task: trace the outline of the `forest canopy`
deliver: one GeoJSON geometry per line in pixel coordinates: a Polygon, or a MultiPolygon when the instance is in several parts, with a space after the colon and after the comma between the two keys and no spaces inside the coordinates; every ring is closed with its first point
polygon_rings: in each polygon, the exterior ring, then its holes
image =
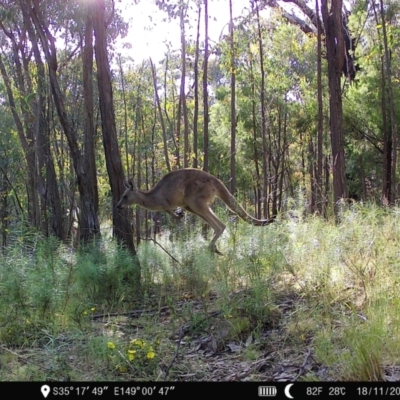
{"type": "Polygon", "coordinates": [[[294,202],[304,202],[308,213],[337,214],[337,205],[342,200],[371,201],[387,205],[394,204],[398,197],[398,167],[397,162],[399,114],[400,48],[399,5],[397,1],[294,1],[250,0],[241,16],[233,18],[234,1],[226,2],[226,16],[230,15],[229,29],[215,42],[209,40],[209,25],[216,22],[208,12],[208,1],[174,1],[160,0],[155,2],[166,23],[179,27],[180,43],[168,43],[160,60],[135,60],[135,53],[116,51],[118,41],[129,31],[129,23],[114,2],[106,0],[75,1],[6,0],[0,5],[0,87],[1,101],[0,170],[1,194],[0,205],[2,246],[6,248],[17,226],[23,224],[64,241],[87,242],[101,234],[100,224],[112,228],[116,238],[134,251],[133,239],[148,235],[152,224],[162,224],[162,220],[144,211],[137,212],[134,230],[132,210],[116,211],[115,206],[123,191],[123,180],[133,176],[138,187],[149,190],[167,171],[188,167],[204,169],[221,179],[257,218],[267,218],[288,211],[294,202]]]}

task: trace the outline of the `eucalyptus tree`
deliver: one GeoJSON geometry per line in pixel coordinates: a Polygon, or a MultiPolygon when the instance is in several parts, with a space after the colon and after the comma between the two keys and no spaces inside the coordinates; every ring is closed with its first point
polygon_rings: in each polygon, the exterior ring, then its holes
{"type": "MultiPolygon", "coordinates": [[[[283,2],[295,4],[298,10],[302,13],[307,21],[303,20],[296,15],[284,11],[283,14],[288,21],[297,25],[306,33],[316,34],[319,29],[323,28],[325,37],[324,41],[328,68],[328,80],[330,100],[330,117],[329,121],[331,144],[331,166],[333,173],[333,198],[337,216],[339,210],[336,206],[339,200],[348,196],[348,191],[346,179],[343,125],[343,115],[341,81],[342,73],[350,80],[354,80],[357,69],[356,63],[354,59],[355,41],[349,34],[347,27],[347,19],[343,11],[343,0],[321,0],[320,4],[316,3],[321,9],[321,19],[311,4],[303,0],[283,0],[283,2]]],[[[268,1],[268,5],[278,6],[277,1],[268,1]]],[[[317,169],[321,174],[321,168],[317,169]]]]}
{"type": "Polygon", "coordinates": [[[229,48],[230,52],[230,100],[230,177],[229,181],[231,194],[235,194],[236,190],[236,130],[237,126],[236,113],[236,76],[237,72],[236,68],[235,29],[233,18],[232,0],[229,0],[229,40],[230,44],[229,48]]]}
{"type": "MultiPolygon", "coordinates": [[[[15,236],[15,232],[19,221],[26,221],[26,207],[24,207],[21,197],[19,187],[26,185],[25,173],[25,169],[21,168],[24,163],[24,155],[21,148],[18,137],[15,136],[14,131],[15,131],[13,118],[10,114],[8,104],[4,102],[0,106],[0,119],[2,122],[0,128],[0,223],[1,247],[3,252],[5,252],[11,235],[15,236]]],[[[0,84],[0,93],[5,91],[4,85],[0,84]]]]}
{"type": "Polygon", "coordinates": [[[176,161],[177,166],[180,167],[181,163],[181,158],[183,158],[183,167],[189,167],[189,121],[186,96],[187,76],[186,72],[187,68],[187,44],[186,31],[188,27],[187,25],[190,21],[188,15],[189,8],[192,8],[192,3],[188,0],[181,0],[171,3],[164,0],[157,0],[156,3],[160,9],[166,12],[170,20],[179,18],[181,50],[180,48],[180,76],[179,95],[178,106],[176,116],[176,140],[177,144],[176,161]],[[182,119],[183,121],[183,155],[181,149],[181,135],[182,119]]]}
{"type": "Polygon", "coordinates": [[[394,37],[397,37],[395,23],[396,19],[395,15],[399,10],[398,4],[388,4],[384,6],[383,1],[380,0],[378,8],[373,1],[372,6],[378,29],[378,35],[380,39],[381,66],[382,86],[382,112],[384,141],[383,178],[382,196],[384,203],[393,204],[396,197],[396,175],[397,157],[398,137],[397,128],[398,124],[395,115],[394,92],[392,80],[393,80],[392,61],[392,50],[396,45],[394,37]]]}
{"type": "Polygon", "coordinates": [[[33,226],[39,229],[45,234],[53,234],[63,240],[66,234],[64,219],[65,212],[62,207],[52,152],[50,146],[50,131],[49,110],[46,99],[46,95],[48,83],[45,74],[45,70],[34,29],[32,25],[26,3],[22,1],[5,1],[0,11],[2,15],[0,26],[3,35],[1,39],[2,53],[0,60],[0,68],[7,94],[7,98],[12,113],[27,165],[28,219],[33,226]],[[6,54],[12,55],[8,60],[6,54]]]}
{"type": "Polygon", "coordinates": [[[391,205],[396,199],[396,177],[398,173],[397,160],[397,133],[400,116],[400,91],[395,81],[399,75],[400,67],[400,55],[399,48],[400,38],[398,34],[400,9],[398,2],[388,0],[383,7],[378,3],[368,3],[358,2],[350,18],[351,28],[354,32],[362,32],[362,38],[361,45],[356,49],[359,56],[360,70],[357,75],[357,83],[349,87],[345,99],[345,128],[348,133],[347,137],[348,142],[347,151],[350,155],[348,171],[351,191],[358,197],[372,199],[391,205]],[[387,30],[386,41],[383,35],[383,21],[387,30]],[[388,61],[387,53],[391,54],[388,61]]]}
{"type": "Polygon", "coordinates": [[[129,217],[129,210],[118,211],[116,205],[121,197],[124,190],[122,184],[125,178],[117,137],[111,74],[108,52],[108,33],[107,29],[113,19],[113,12],[110,17],[106,12],[106,5],[105,0],[96,0],[91,10],[93,18],[93,27],[95,38],[95,42],[94,46],[97,71],[97,80],[99,96],[99,105],[102,124],[102,137],[107,169],[112,196],[112,215],[114,234],[118,241],[129,249],[134,256],[136,253],[133,241],[133,227],[129,217]]]}
{"type": "Polygon", "coordinates": [[[204,0],[204,50],[203,73],[202,81],[203,83],[203,120],[204,118],[203,127],[203,170],[208,171],[209,169],[209,106],[208,85],[208,81],[209,39],[209,21],[208,4],[208,0],[204,0]]]}
{"type": "MultiPolygon", "coordinates": [[[[51,90],[58,117],[68,143],[73,165],[77,180],[78,188],[80,196],[80,210],[79,214],[80,232],[80,238],[83,242],[87,242],[100,234],[100,229],[97,212],[98,207],[96,203],[98,198],[94,172],[91,172],[92,168],[95,171],[94,159],[88,145],[93,143],[92,139],[86,140],[86,147],[80,145],[77,129],[72,122],[68,114],[66,95],[60,84],[58,54],[55,35],[50,30],[49,17],[49,12],[55,10],[47,8],[45,3],[40,3],[36,0],[26,0],[20,2],[22,10],[28,16],[42,49],[47,64],[51,90]]],[[[86,130],[86,135],[93,135],[93,130],[86,130]]],[[[86,40],[86,46],[91,45],[86,40]]],[[[86,110],[90,112],[90,107],[86,110]]],[[[74,7],[75,3],[70,5],[74,7]]]]}

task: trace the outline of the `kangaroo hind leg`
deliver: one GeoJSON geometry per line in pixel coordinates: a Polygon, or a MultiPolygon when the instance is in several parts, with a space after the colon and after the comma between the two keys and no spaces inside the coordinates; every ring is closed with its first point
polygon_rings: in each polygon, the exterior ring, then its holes
{"type": "Polygon", "coordinates": [[[211,251],[221,255],[222,253],[217,249],[216,244],[217,239],[221,236],[224,231],[226,227],[218,218],[206,203],[201,203],[198,199],[195,203],[188,205],[191,212],[199,216],[207,222],[214,230],[214,235],[209,245],[211,251]]]}

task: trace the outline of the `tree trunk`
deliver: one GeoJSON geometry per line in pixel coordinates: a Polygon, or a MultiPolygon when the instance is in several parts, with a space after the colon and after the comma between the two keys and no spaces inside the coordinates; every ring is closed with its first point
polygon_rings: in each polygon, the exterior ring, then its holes
{"type": "Polygon", "coordinates": [[[133,225],[131,221],[131,214],[128,208],[119,212],[116,206],[123,193],[123,183],[125,179],[117,138],[111,79],[111,74],[108,57],[106,30],[105,5],[105,0],[96,0],[94,7],[93,18],[93,23],[95,38],[95,54],[97,69],[97,78],[99,94],[99,102],[102,125],[102,133],[106,164],[112,196],[112,207],[114,234],[118,242],[129,249],[132,255],[136,255],[133,239],[133,225]]]}
{"type": "Polygon", "coordinates": [[[154,93],[157,107],[159,115],[162,131],[164,150],[165,160],[168,172],[172,171],[171,170],[170,161],[169,163],[168,146],[167,141],[166,130],[160,102],[157,86],[157,81],[156,70],[154,65],[151,59],[150,58],[150,62],[152,73],[153,79],[154,93]]]}
{"type": "Polygon", "coordinates": [[[388,47],[388,43],[386,23],[385,12],[383,2],[383,0],[380,0],[380,9],[382,29],[385,66],[385,76],[387,83],[387,92],[389,110],[390,130],[388,142],[391,148],[387,148],[387,156],[391,159],[387,161],[390,166],[390,170],[387,177],[390,183],[389,189],[387,192],[387,202],[393,205],[396,197],[396,175],[397,153],[397,126],[394,109],[395,107],[394,103],[392,82],[391,61],[390,51],[388,47]]]}
{"type": "Polygon", "coordinates": [[[203,165],[203,170],[208,172],[209,168],[209,117],[208,92],[208,63],[209,51],[208,24],[208,0],[204,0],[204,12],[205,32],[204,53],[203,76],[203,102],[204,116],[203,139],[203,154],[204,158],[203,165]]]}
{"type": "Polygon", "coordinates": [[[347,188],[345,172],[345,159],[344,148],[343,125],[342,98],[340,83],[340,78],[344,60],[344,44],[342,28],[342,0],[338,0],[332,1],[330,11],[328,11],[328,0],[322,0],[321,5],[322,16],[325,28],[327,58],[328,66],[328,75],[330,99],[330,121],[331,141],[333,180],[333,186],[335,210],[335,214],[338,218],[338,202],[343,198],[347,198],[347,188]]]}
{"type": "Polygon", "coordinates": [[[236,68],[234,38],[234,28],[232,10],[232,0],[229,0],[230,18],[230,54],[231,58],[230,62],[231,70],[231,111],[230,115],[231,123],[231,136],[230,159],[230,192],[235,195],[236,191],[236,68]]]}
{"type": "MultiPolygon", "coordinates": [[[[40,230],[40,223],[39,199],[37,187],[36,154],[35,138],[33,134],[33,130],[30,127],[28,112],[25,106],[22,107],[23,113],[23,118],[21,119],[17,111],[18,109],[14,94],[12,82],[7,72],[6,66],[0,55],[0,71],[6,88],[8,100],[11,111],[16,127],[19,139],[21,143],[27,166],[27,179],[26,183],[28,200],[28,205],[27,214],[30,225],[40,230]]],[[[25,81],[23,78],[22,66],[18,52],[19,47],[22,51],[23,47],[17,41],[11,31],[8,31],[0,19],[0,26],[4,33],[11,40],[15,65],[16,75],[15,80],[19,93],[21,99],[28,95],[25,86],[25,81]]]]}
{"type": "Polygon", "coordinates": [[[192,167],[197,169],[198,165],[198,126],[199,104],[199,65],[200,43],[200,30],[201,8],[201,4],[199,1],[198,8],[198,18],[196,40],[195,58],[194,63],[194,104],[193,127],[193,156],[192,167]]]}
{"type": "Polygon", "coordinates": [[[186,92],[185,88],[186,84],[186,48],[185,27],[186,7],[182,1],[180,8],[180,20],[181,42],[181,73],[180,96],[180,106],[178,109],[178,127],[180,126],[181,118],[181,112],[183,115],[184,128],[183,135],[184,142],[183,151],[183,165],[186,169],[189,165],[189,126],[187,105],[186,98],[186,92]]]}
{"type": "Polygon", "coordinates": [[[322,32],[322,28],[319,16],[319,1],[316,0],[317,32],[317,92],[318,114],[317,118],[318,122],[317,129],[317,164],[314,190],[316,198],[316,209],[321,216],[323,213],[323,207],[324,207],[322,186],[323,184],[323,110],[322,87],[322,65],[321,61],[322,53],[322,42],[321,38],[322,32]]]}
{"type": "Polygon", "coordinates": [[[100,227],[98,217],[98,210],[99,204],[97,178],[95,156],[95,139],[93,93],[93,22],[91,13],[89,11],[86,18],[85,35],[85,41],[83,51],[83,82],[85,109],[85,127],[83,157],[84,170],[87,176],[85,180],[89,186],[81,198],[80,206],[81,208],[79,214],[80,242],[87,243],[96,237],[100,235],[100,227]]]}
{"type": "Polygon", "coordinates": [[[265,98],[265,79],[264,60],[263,45],[261,28],[259,15],[259,11],[257,1],[253,5],[255,8],[257,20],[257,26],[258,42],[260,58],[261,86],[260,90],[261,120],[262,153],[262,162],[263,184],[264,209],[263,212],[264,218],[269,218],[269,208],[268,204],[269,196],[268,163],[267,159],[268,157],[267,134],[266,121],[265,98]]]}
{"type": "Polygon", "coordinates": [[[93,229],[88,228],[83,234],[83,241],[91,239],[99,232],[99,223],[98,225],[94,196],[91,190],[93,186],[92,177],[87,173],[85,161],[78,144],[77,135],[69,120],[57,76],[57,52],[55,44],[55,40],[48,29],[46,21],[41,11],[38,0],[33,0],[34,7],[29,9],[29,13],[40,39],[44,53],[48,66],[50,82],[54,101],[59,119],[68,143],[73,163],[74,170],[77,176],[78,188],[80,195],[80,204],[82,209],[80,213],[80,222],[85,227],[92,227],[93,229]]]}
{"type": "Polygon", "coordinates": [[[1,230],[1,234],[2,238],[1,245],[3,254],[7,246],[8,228],[9,221],[8,202],[8,198],[10,190],[10,187],[7,175],[7,165],[4,165],[4,168],[0,166],[1,175],[0,184],[0,210],[1,230]]]}
{"type": "Polygon", "coordinates": [[[256,100],[255,77],[254,79],[253,64],[254,62],[252,58],[251,53],[249,53],[249,64],[251,84],[252,104],[252,127],[253,133],[254,165],[256,185],[256,196],[255,200],[256,204],[256,218],[261,220],[262,216],[262,201],[261,180],[259,162],[259,156],[257,134],[257,117],[256,100]]]}

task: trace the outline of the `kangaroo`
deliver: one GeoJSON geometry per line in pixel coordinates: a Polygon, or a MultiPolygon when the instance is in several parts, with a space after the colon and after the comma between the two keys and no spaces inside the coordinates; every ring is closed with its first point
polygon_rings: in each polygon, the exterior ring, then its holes
{"type": "Polygon", "coordinates": [[[263,220],[256,219],[249,215],[241,206],[220,180],[214,176],[202,170],[191,168],[186,168],[173,171],[167,174],[150,190],[146,192],[138,189],[131,180],[128,185],[125,184],[126,189],[117,205],[117,209],[124,209],[127,205],[135,204],[147,210],[154,211],[166,211],[174,218],[179,219],[183,217],[182,213],[176,213],[175,208],[182,208],[204,219],[214,230],[214,235],[209,246],[210,250],[221,255],[216,246],[216,241],[222,234],[226,227],[218,218],[211,209],[210,206],[214,203],[215,197],[219,198],[226,204],[229,209],[245,221],[251,224],[258,226],[266,225],[273,222],[274,218],[263,220]]]}

